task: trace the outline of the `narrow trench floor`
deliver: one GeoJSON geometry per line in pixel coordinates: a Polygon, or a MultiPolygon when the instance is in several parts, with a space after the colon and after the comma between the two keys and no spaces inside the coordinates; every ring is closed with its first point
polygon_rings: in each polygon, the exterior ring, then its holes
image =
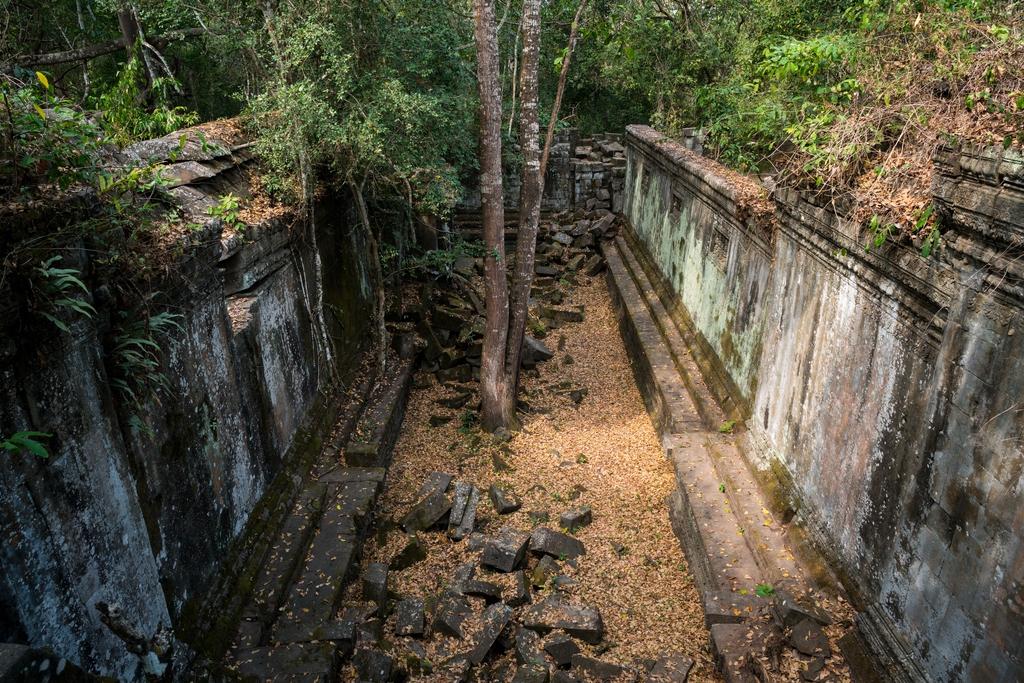
{"type": "MultiPolygon", "coordinates": [[[[557,530],[560,513],[583,506],[591,507],[594,522],[575,533],[587,550],[574,566],[564,561],[556,572],[579,583],[560,588],[570,603],[598,607],[605,625],[604,650],[579,642],[586,654],[643,670],[643,662],[672,649],[695,659],[690,681],[721,681],[707,650],[708,637],[698,596],[670,522],[665,498],[675,487],[673,469],[664,455],[634,380],[603,277],[583,278],[571,289],[563,306],[584,306],[584,320],[551,331],[544,340],[556,357],[523,374],[522,383],[531,411],[523,416],[524,427],[508,444],[497,445],[477,426],[463,425],[464,410],[443,409],[436,400],[457,395],[463,389],[439,385],[434,376],[418,370],[376,521],[386,531],[366,541],[363,562],[388,562],[406,546],[407,536],[387,523],[407,513],[428,475],[439,470],[481,489],[476,530],[494,535],[503,527],[532,530],[531,512],[546,512],[551,519],[546,525],[557,530]],[[513,492],[523,502],[520,511],[499,516],[486,495],[491,483],[513,492]],[[588,390],[578,406],[567,393],[555,394],[554,385],[588,390]],[[452,417],[451,422],[432,428],[430,417],[452,417]]],[[[468,541],[452,542],[442,530],[419,533],[428,550],[427,559],[389,577],[389,587],[404,597],[436,597],[451,585],[458,564],[480,560],[480,552],[469,552],[468,541]]],[[[435,635],[424,640],[394,636],[393,615],[384,630],[393,641],[396,664],[420,647],[435,664],[465,650],[468,644],[435,635]]],[[[508,671],[490,680],[508,680],[516,667],[514,648],[501,655],[491,654],[488,671],[508,671]]],[[[490,574],[482,568],[476,576],[514,591],[511,574],[490,574]]],[[[343,603],[360,599],[358,581],[349,587],[343,603]]],[[[535,604],[555,590],[549,585],[532,593],[535,604]]],[[[484,600],[472,599],[475,613],[483,612],[484,600]]],[[[351,666],[342,671],[344,681],[356,678],[351,666]]],[[[427,675],[412,680],[432,680],[427,675]]]]}

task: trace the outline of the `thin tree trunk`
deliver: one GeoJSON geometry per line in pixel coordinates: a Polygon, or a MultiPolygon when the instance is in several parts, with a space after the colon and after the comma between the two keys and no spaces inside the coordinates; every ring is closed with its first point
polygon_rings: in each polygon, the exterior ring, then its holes
{"type": "Polygon", "coordinates": [[[361,186],[351,182],[350,186],[356,201],[357,209],[365,231],[368,256],[375,302],[374,310],[375,338],[377,349],[377,382],[383,382],[385,373],[389,341],[385,318],[386,295],[384,279],[379,254],[379,245],[370,223],[361,186]]]}
{"type": "Polygon", "coordinates": [[[521,25],[523,37],[520,92],[520,145],[524,159],[519,207],[519,221],[516,252],[516,265],[511,307],[511,323],[507,342],[505,372],[507,386],[505,414],[511,414],[511,420],[506,426],[519,426],[515,411],[518,395],[519,376],[524,336],[527,324],[529,299],[535,262],[536,241],[543,188],[543,177],[540,171],[539,150],[538,77],[541,18],[541,0],[524,0],[521,25]]]}
{"type": "Polygon", "coordinates": [[[507,425],[514,415],[508,415],[505,397],[508,390],[504,368],[506,342],[508,333],[509,307],[505,270],[503,198],[501,156],[501,99],[494,0],[474,0],[475,37],[480,105],[480,176],[482,211],[482,227],[485,250],[484,269],[486,308],[486,321],[481,364],[481,398],[484,424],[489,431],[507,425]]]}
{"type": "Polygon", "coordinates": [[[555,127],[565,87],[567,75],[577,36],[581,16],[589,0],[581,0],[581,3],[575,15],[571,28],[569,42],[563,60],[553,109],[547,132],[540,164],[540,171],[542,176],[545,174],[555,127]]]}

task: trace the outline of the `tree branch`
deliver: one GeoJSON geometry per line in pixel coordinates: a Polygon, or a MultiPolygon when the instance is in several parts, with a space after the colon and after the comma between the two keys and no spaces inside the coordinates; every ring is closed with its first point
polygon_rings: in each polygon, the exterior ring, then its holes
{"type": "MultiPolygon", "coordinates": [[[[10,72],[14,66],[45,66],[77,61],[86,61],[127,48],[127,40],[123,37],[118,39],[71,50],[38,55],[29,55],[15,58],[10,62],[0,67],[0,72],[10,72]]],[[[206,30],[202,28],[193,28],[182,30],[172,31],[163,36],[152,38],[153,43],[160,41],[172,42],[205,34],[206,30]]]]}

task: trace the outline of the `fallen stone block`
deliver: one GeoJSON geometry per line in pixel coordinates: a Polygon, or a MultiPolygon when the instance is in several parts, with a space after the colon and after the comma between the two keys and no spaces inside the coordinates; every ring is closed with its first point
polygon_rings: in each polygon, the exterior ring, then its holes
{"type": "Polygon", "coordinates": [[[814,682],[820,680],[825,666],[825,661],[823,657],[817,656],[812,659],[800,672],[801,678],[806,681],[814,682]]]}
{"type": "Polygon", "coordinates": [[[456,310],[439,306],[435,306],[433,313],[433,318],[432,323],[434,327],[458,333],[465,324],[471,321],[473,316],[471,312],[467,310],[456,310]]]}
{"type": "Polygon", "coordinates": [[[557,569],[556,563],[553,557],[549,555],[544,555],[535,567],[531,575],[531,584],[536,587],[540,588],[547,584],[547,583],[557,569]]]}
{"type": "Polygon", "coordinates": [[[524,349],[528,347],[534,360],[539,361],[548,361],[555,355],[545,344],[527,335],[524,338],[524,349]]]}
{"type": "Polygon", "coordinates": [[[387,605],[388,583],[388,567],[387,563],[373,562],[366,565],[362,581],[362,595],[364,600],[373,602],[382,614],[385,610],[387,605]]]}
{"type": "Polygon", "coordinates": [[[453,493],[451,510],[449,518],[449,536],[453,530],[457,528],[463,517],[473,488],[472,485],[464,482],[456,482],[452,488],[453,493]]]}
{"type": "Polygon", "coordinates": [[[538,555],[549,555],[563,560],[578,557],[586,554],[585,548],[582,542],[566,534],[541,526],[534,529],[530,539],[530,547],[532,552],[538,555]]]}
{"type": "MultiPolygon", "coordinates": [[[[450,537],[454,540],[458,541],[473,534],[473,528],[475,524],[477,510],[480,498],[480,491],[476,487],[472,487],[462,518],[457,528],[454,532],[450,532],[450,537]]],[[[474,550],[472,542],[470,544],[470,550],[474,550]]]]}
{"type": "Polygon", "coordinates": [[[390,656],[377,649],[359,649],[355,654],[352,661],[359,680],[371,683],[387,683],[391,676],[393,661],[390,656]]]}
{"type": "Polygon", "coordinates": [[[285,681],[299,683],[332,683],[335,673],[336,649],[332,643],[303,643],[241,650],[237,651],[238,663],[237,672],[243,676],[253,677],[261,682],[284,683],[285,681]]]}
{"type": "Polygon", "coordinates": [[[513,609],[502,603],[496,603],[487,608],[480,619],[481,627],[475,638],[474,645],[469,654],[469,659],[474,665],[478,665],[482,662],[513,615],[513,609]]]}
{"type": "Polygon", "coordinates": [[[548,683],[549,679],[549,673],[547,667],[539,666],[521,666],[516,671],[511,683],[548,683]]]}
{"type": "Polygon", "coordinates": [[[550,514],[546,511],[534,511],[532,510],[527,513],[530,519],[531,523],[535,524],[546,523],[550,520],[550,514]]]}
{"type": "Polygon", "coordinates": [[[590,507],[581,507],[566,512],[561,515],[559,519],[560,527],[572,531],[582,528],[591,524],[593,519],[590,507]]]}
{"type": "Polygon", "coordinates": [[[403,636],[423,636],[425,626],[425,617],[424,600],[417,598],[406,598],[398,603],[395,611],[396,621],[396,635],[403,636]]]}
{"type": "Polygon", "coordinates": [[[545,265],[537,265],[535,268],[535,274],[542,277],[554,277],[558,275],[559,271],[555,268],[545,265]]]}
{"type": "Polygon", "coordinates": [[[501,586],[491,582],[476,580],[468,580],[463,586],[462,593],[468,596],[482,598],[488,605],[502,600],[502,590],[501,586]]]}
{"type": "Polygon", "coordinates": [[[469,537],[469,550],[473,552],[484,550],[489,542],[495,537],[478,532],[472,532],[469,537]]]}
{"type": "Polygon", "coordinates": [[[604,258],[596,253],[583,265],[582,272],[589,277],[593,277],[599,274],[604,269],[606,264],[604,258]]]}
{"type": "Polygon", "coordinates": [[[473,580],[476,572],[477,566],[475,562],[468,562],[459,565],[456,569],[452,584],[452,590],[462,593],[469,582],[473,580]]]}
{"type": "Polygon", "coordinates": [[[784,589],[776,589],[770,611],[779,627],[785,629],[792,628],[805,619],[810,619],[821,625],[826,626],[832,624],[832,618],[825,610],[804,599],[798,598],[784,589]]]}
{"type": "Polygon", "coordinates": [[[481,564],[488,566],[500,572],[507,573],[513,571],[524,558],[530,542],[530,534],[526,532],[506,527],[501,529],[497,537],[493,538],[486,542],[481,560],[481,564]]]}
{"type": "Polygon", "coordinates": [[[545,318],[561,322],[582,322],[583,318],[583,313],[578,310],[538,306],[538,317],[545,318]]]}
{"type": "Polygon", "coordinates": [[[438,399],[436,402],[437,404],[450,409],[457,410],[462,408],[470,401],[473,396],[473,392],[465,392],[458,394],[454,397],[438,399]]]}
{"type": "Polygon", "coordinates": [[[409,535],[407,544],[404,549],[397,554],[389,563],[389,567],[390,571],[402,571],[427,558],[427,549],[416,533],[409,535]]]}
{"type": "Polygon", "coordinates": [[[831,656],[829,641],[816,622],[810,619],[806,619],[794,626],[789,642],[799,651],[806,655],[815,656],[822,656],[826,658],[831,656]]]}
{"type": "Polygon", "coordinates": [[[567,671],[557,670],[552,675],[550,679],[551,683],[581,683],[580,680],[570,675],[567,671]]]}
{"type": "Polygon", "coordinates": [[[545,658],[541,652],[539,643],[540,639],[538,635],[535,631],[517,626],[515,636],[515,650],[516,662],[522,666],[543,666],[545,662],[545,658]]]}
{"type": "Polygon", "coordinates": [[[446,683],[463,683],[468,682],[471,665],[467,654],[457,654],[442,662],[438,667],[438,673],[443,676],[442,680],[446,681],[446,683]]]}
{"type": "Polygon", "coordinates": [[[572,657],[581,652],[581,649],[571,637],[563,633],[554,633],[545,640],[544,649],[555,661],[558,666],[569,666],[572,662],[572,657]]]}
{"type": "Polygon", "coordinates": [[[521,507],[521,503],[515,495],[509,492],[503,490],[492,484],[489,489],[488,495],[496,511],[500,515],[509,514],[518,511],[521,507]]]}
{"type": "Polygon", "coordinates": [[[440,520],[444,514],[450,510],[451,503],[444,490],[436,489],[414,505],[398,523],[408,532],[424,531],[432,526],[440,520]]]}
{"type": "Polygon", "coordinates": [[[578,271],[583,263],[585,258],[585,254],[576,254],[566,265],[566,269],[570,271],[578,271]]]}
{"type": "Polygon", "coordinates": [[[465,597],[455,591],[449,590],[442,594],[437,607],[432,625],[432,631],[445,636],[460,639],[464,638],[463,625],[467,617],[472,614],[471,608],[465,597]]]}
{"type": "Polygon", "coordinates": [[[676,652],[666,652],[659,658],[650,671],[648,683],[686,683],[687,677],[695,662],[692,658],[676,652]]]}
{"type": "Polygon", "coordinates": [[[572,668],[588,680],[610,682],[635,683],[639,674],[635,668],[614,664],[580,654],[572,656],[572,668]]]}
{"type": "Polygon", "coordinates": [[[563,232],[557,232],[552,236],[552,240],[564,246],[570,246],[573,241],[573,237],[570,235],[563,232]]]}
{"type": "Polygon", "coordinates": [[[531,602],[529,586],[526,579],[524,570],[519,570],[515,573],[514,580],[514,592],[512,596],[505,603],[513,607],[518,607],[527,604],[531,602]]]}
{"type": "Polygon", "coordinates": [[[456,366],[445,369],[438,370],[436,376],[440,383],[463,383],[470,382],[473,376],[472,367],[466,364],[456,366]]]}
{"type": "Polygon", "coordinates": [[[553,596],[527,609],[523,615],[522,622],[524,627],[545,634],[553,630],[561,630],[571,636],[592,644],[598,644],[603,637],[604,629],[599,610],[594,607],[569,605],[563,602],[559,596],[553,596]]]}

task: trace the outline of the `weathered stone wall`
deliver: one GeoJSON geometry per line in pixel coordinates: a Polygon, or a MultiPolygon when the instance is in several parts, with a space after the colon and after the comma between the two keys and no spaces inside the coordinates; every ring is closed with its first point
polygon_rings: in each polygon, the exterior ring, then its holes
{"type": "MultiPolygon", "coordinates": [[[[0,450],[0,640],[50,648],[87,669],[129,680],[137,678],[137,661],[99,620],[95,602],[119,602],[149,635],[160,622],[178,627],[196,610],[232,543],[275,477],[287,464],[283,459],[331,377],[351,371],[359,358],[367,311],[367,286],[354,233],[347,224],[348,201],[327,199],[317,209],[317,254],[309,235],[288,213],[250,227],[244,235],[224,236],[222,223],[204,216],[204,208],[229,189],[245,195],[244,177],[235,167],[248,157],[242,147],[195,158],[215,175],[175,189],[191,220],[206,221],[175,265],[175,274],[158,284],[160,307],[180,314],[181,329],[165,347],[164,371],[172,391],[141,415],[153,435],[133,431],[111,385],[110,329],[120,321],[107,284],[94,277],[87,243],[67,245],[61,265],[82,270],[98,315],[69,318],[71,333],[63,333],[38,316],[23,316],[10,280],[0,290],[0,434],[29,429],[50,433],[48,459],[0,450]],[[316,269],[323,269],[325,345],[315,331],[316,269]]],[[[68,220],[59,211],[34,217],[38,224],[68,220]]]]}
{"type": "Polygon", "coordinates": [[[1024,457],[1022,446],[1024,274],[1017,261],[1024,232],[1024,163],[1016,149],[940,150],[933,194],[943,220],[941,243],[928,260],[920,256],[920,243],[891,243],[866,253],[861,228],[793,191],[776,192],[778,226],[771,244],[739,215],[729,183],[703,161],[641,126],[627,132],[627,197],[624,209],[636,241],[661,280],[664,295],[676,303],[676,323],[699,331],[702,370],[714,390],[716,372],[730,380],[717,383],[747,420],[746,455],[772,490],[781,492],[777,504],[797,511],[797,524],[829,559],[860,612],[857,623],[880,668],[890,680],[1011,681],[1024,679],[1021,587],[1024,582],[1024,457]]]}
{"type": "MultiPolygon", "coordinates": [[[[621,134],[608,133],[595,135],[591,138],[580,139],[577,129],[569,128],[555,134],[549,158],[541,207],[542,212],[551,213],[579,209],[603,209],[620,212],[624,195],[625,157],[621,134]]],[[[479,178],[473,175],[466,179],[465,193],[456,208],[456,212],[462,214],[480,212],[479,178]]],[[[521,181],[517,173],[504,177],[504,202],[506,211],[518,211],[521,181]]]]}

